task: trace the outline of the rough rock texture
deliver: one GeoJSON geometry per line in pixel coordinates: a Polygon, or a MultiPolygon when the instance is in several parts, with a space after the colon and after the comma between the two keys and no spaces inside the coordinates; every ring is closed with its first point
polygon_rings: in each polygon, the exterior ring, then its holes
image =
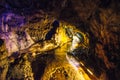
{"type": "MultiPolygon", "coordinates": [[[[90,47],[90,51],[86,54],[85,52],[78,49],[77,49],[73,52],[76,53],[75,56],[78,60],[83,62],[87,68],[89,68],[94,74],[98,78],[102,80],[119,80],[120,76],[120,68],[119,70],[120,64],[120,37],[119,39],[120,31],[120,1],[118,0],[50,0],[52,1],[46,0],[13,0],[12,2],[9,0],[1,0],[0,3],[0,15],[5,12],[12,12],[18,15],[24,16],[25,18],[25,22],[29,24],[33,25],[41,20],[43,20],[45,16],[43,15],[49,14],[49,16],[53,16],[60,21],[63,21],[76,26],[76,28],[77,28],[86,33],[89,35],[90,44],[89,49],[90,47]],[[81,52],[81,54],[77,53],[81,52]]],[[[56,56],[54,54],[50,54],[46,53],[45,55],[40,55],[34,58],[33,57],[28,60],[28,57],[24,58],[25,55],[22,56],[9,63],[8,61],[7,54],[5,46],[2,41],[2,45],[0,42],[0,79],[5,80],[6,78],[15,80],[18,79],[27,79],[25,78],[32,80],[34,76],[34,79],[37,80],[42,79],[44,72],[48,71],[44,68],[49,66],[47,64],[47,61],[56,56]],[[28,67],[27,69],[25,68],[28,67]]],[[[51,78],[51,80],[56,80],[52,78],[51,78]]],[[[54,73],[59,75],[57,72],[54,73]]],[[[63,74],[60,76],[64,76],[63,74]]],[[[0,24],[1,26],[1,21],[0,24]]],[[[37,24],[40,25],[42,24],[37,24]]],[[[0,37],[1,39],[1,34],[0,37]]]]}
{"type": "Polygon", "coordinates": [[[17,80],[15,79],[20,80],[34,80],[33,74],[30,61],[29,60],[27,54],[25,56],[24,54],[21,58],[17,59],[12,63],[10,65],[7,76],[7,80],[17,80]]]}
{"type": "Polygon", "coordinates": [[[7,50],[6,49],[4,40],[0,39],[0,79],[5,80],[6,78],[7,73],[9,65],[9,62],[7,56],[7,50]]]}

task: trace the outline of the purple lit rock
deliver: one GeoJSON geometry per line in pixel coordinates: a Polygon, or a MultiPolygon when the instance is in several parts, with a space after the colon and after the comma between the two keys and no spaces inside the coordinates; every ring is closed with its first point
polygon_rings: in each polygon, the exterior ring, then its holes
{"type": "Polygon", "coordinates": [[[11,12],[5,12],[7,13],[2,13],[4,14],[0,15],[0,32],[10,32],[12,28],[17,27],[23,26],[25,23],[25,17],[20,15],[15,14],[11,12]]]}
{"type": "Polygon", "coordinates": [[[2,13],[0,16],[0,37],[5,40],[6,47],[8,50],[8,54],[9,52],[8,56],[9,56],[14,52],[24,49],[28,47],[32,44],[33,44],[33,42],[30,37],[26,32],[23,31],[21,32],[25,34],[17,34],[17,31],[15,30],[16,28],[19,32],[19,28],[21,28],[25,23],[25,17],[17,14],[15,14],[11,12],[5,12],[7,13],[2,13]]]}
{"type": "Polygon", "coordinates": [[[8,54],[9,52],[8,56],[9,56],[14,52],[25,49],[32,45],[34,42],[33,41],[27,33],[24,34],[27,36],[23,36],[20,40],[19,38],[21,37],[13,32],[10,32],[8,33],[0,35],[3,36],[1,38],[5,40],[6,46],[7,50],[8,48],[8,54]]]}

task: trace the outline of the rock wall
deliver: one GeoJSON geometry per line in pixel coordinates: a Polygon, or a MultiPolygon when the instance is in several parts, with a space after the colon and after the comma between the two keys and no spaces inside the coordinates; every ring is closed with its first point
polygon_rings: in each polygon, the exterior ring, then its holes
{"type": "MultiPolygon", "coordinates": [[[[90,42],[90,49],[89,54],[76,54],[76,56],[80,61],[84,62],[85,65],[92,70],[97,77],[102,79],[103,80],[119,80],[120,73],[119,69],[120,65],[120,53],[119,55],[120,49],[120,37],[119,39],[120,31],[120,1],[118,0],[50,0],[52,1],[46,0],[18,0],[14,0],[11,2],[8,0],[1,0],[0,3],[0,20],[2,20],[1,15],[4,13],[12,12],[18,15],[24,16],[25,20],[22,21],[25,22],[23,23],[28,22],[32,24],[38,22],[43,18],[45,14],[49,14],[49,16],[53,16],[60,21],[63,21],[76,26],[79,29],[85,33],[88,34],[90,42]]],[[[41,58],[45,58],[41,60],[37,58],[35,61],[31,61],[31,55],[28,55],[26,59],[23,57],[27,55],[26,54],[17,59],[13,60],[11,64],[11,62],[8,57],[7,51],[3,40],[0,40],[0,79],[5,80],[7,77],[7,80],[24,79],[27,77],[27,79],[34,80],[32,79],[38,80],[42,75],[44,71],[44,69],[42,72],[38,67],[38,66],[43,69],[45,68],[46,63],[46,57],[42,56],[39,57],[41,58]],[[17,69],[20,69],[20,72],[17,72],[17,69]],[[27,66],[28,70],[24,71],[27,66]],[[31,65],[33,64],[37,64],[35,66],[31,65]],[[31,74],[27,74],[27,72],[28,71],[31,74]],[[35,67],[38,69],[33,69],[35,67]],[[41,72],[40,72],[36,70],[40,70],[41,72]],[[29,58],[30,56],[30,60],[28,60],[29,58]]],[[[49,59],[51,55],[47,55],[48,61],[49,59]]],[[[0,25],[2,24],[0,21],[0,25]]],[[[22,24],[20,23],[19,23],[17,24],[22,24]]],[[[0,37],[1,39],[1,34],[0,37]]]]}

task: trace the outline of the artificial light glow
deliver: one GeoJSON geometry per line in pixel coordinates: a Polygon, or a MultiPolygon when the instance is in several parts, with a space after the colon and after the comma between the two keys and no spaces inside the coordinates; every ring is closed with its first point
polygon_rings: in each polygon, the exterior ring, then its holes
{"type": "Polygon", "coordinates": [[[71,51],[73,51],[78,45],[80,41],[78,37],[77,36],[73,36],[72,46],[71,47],[71,51]]]}
{"type": "Polygon", "coordinates": [[[88,68],[87,71],[92,75],[93,75],[92,70],[91,72],[88,68]]]}
{"type": "Polygon", "coordinates": [[[57,44],[62,45],[70,41],[71,40],[67,35],[66,37],[66,33],[65,30],[62,26],[61,24],[60,26],[57,30],[55,36],[55,40],[57,44]]]}
{"type": "Polygon", "coordinates": [[[79,63],[83,66],[85,65],[81,62],[79,63]]]}
{"type": "MultiPolygon", "coordinates": [[[[91,80],[89,76],[87,74],[82,68],[80,65],[80,64],[73,56],[67,55],[66,57],[69,62],[74,68],[76,70],[79,72],[79,76],[81,77],[81,80],[91,80]],[[69,56],[69,57],[68,58],[68,56],[69,56]]],[[[83,65],[84,65],[82,62],[80,63],[83,65]]]]}

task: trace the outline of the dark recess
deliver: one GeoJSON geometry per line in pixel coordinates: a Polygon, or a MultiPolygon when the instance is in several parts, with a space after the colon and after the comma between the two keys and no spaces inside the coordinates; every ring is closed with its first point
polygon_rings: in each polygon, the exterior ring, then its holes
{"type": "Polygon", "coordinates": [[[1,38],[0,41],[0,46],[2,46],[4,42],[1,38]]]}
{"type": "Polygon", "coordinates": [[[56,30],[59,26],[59,21],[55,20],[52,24],[52,28],[53,27],[46,35],[45,40],[50,40],[52,37],[56,32],[56,30]]]}

